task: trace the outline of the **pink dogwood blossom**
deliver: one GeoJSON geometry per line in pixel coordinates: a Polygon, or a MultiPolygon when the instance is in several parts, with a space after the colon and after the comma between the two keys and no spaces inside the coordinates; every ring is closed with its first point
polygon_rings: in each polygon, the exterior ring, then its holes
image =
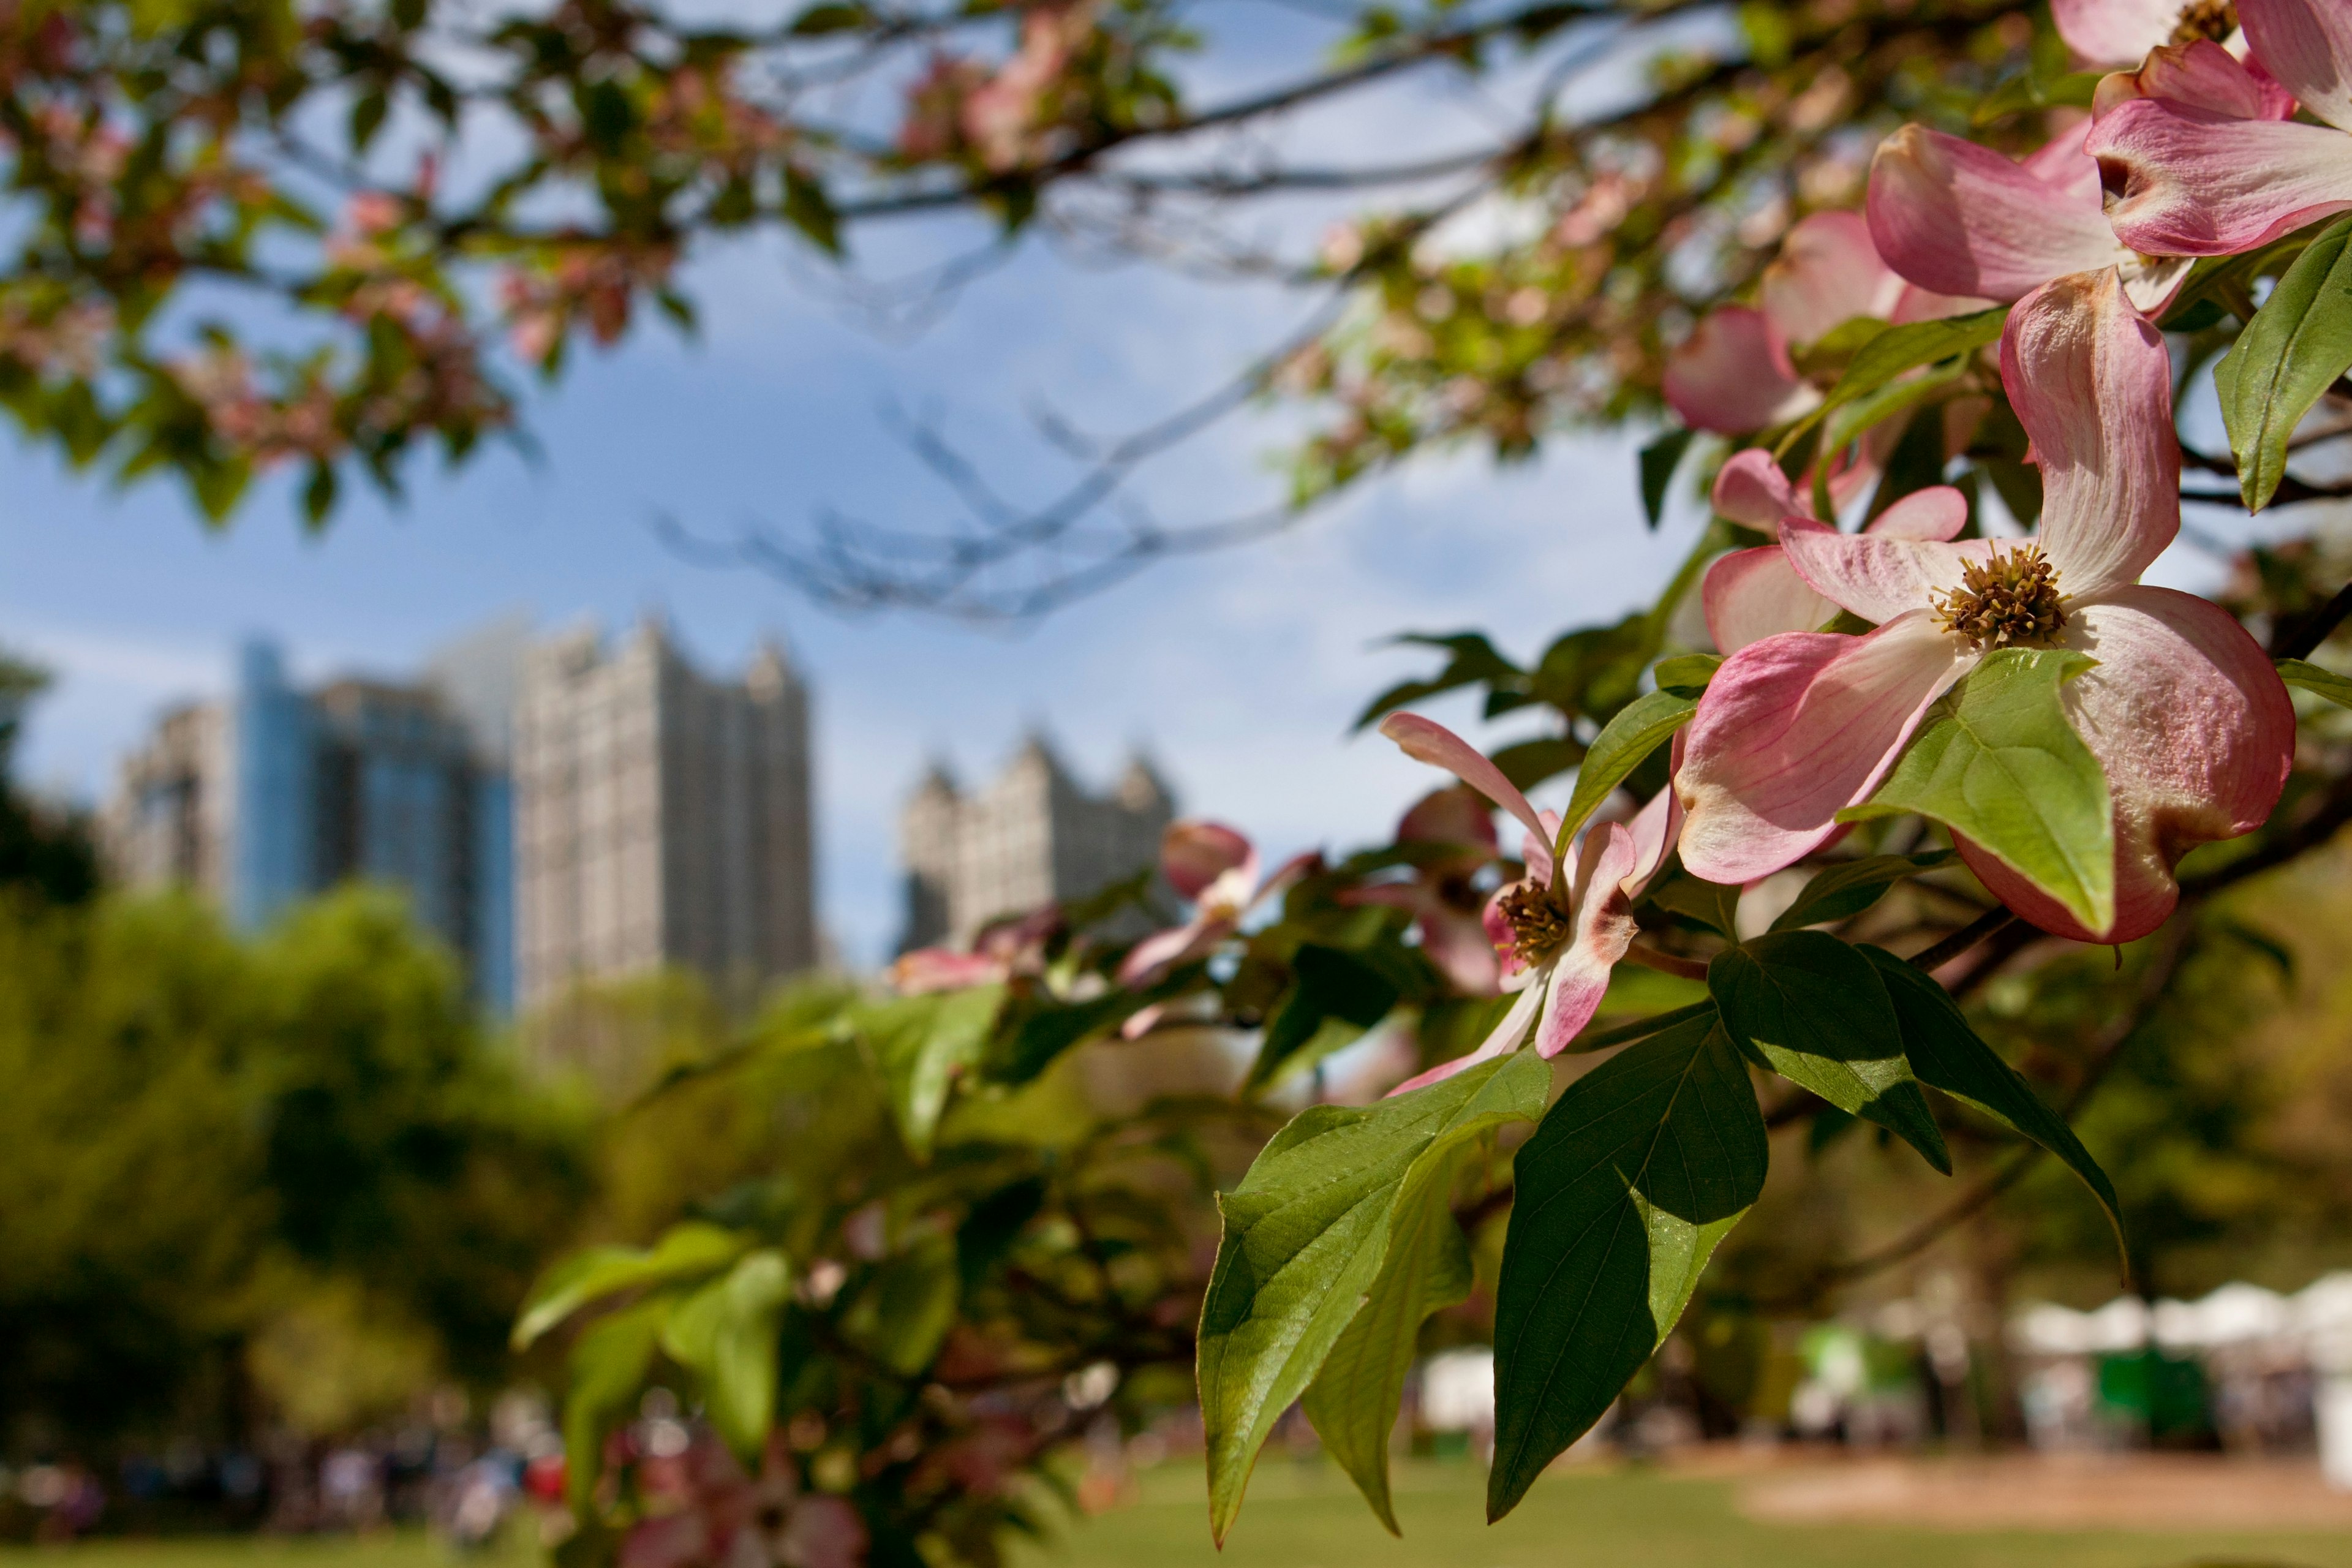
{"type": "Polygon", "coordinates": [[[1516,818],[1527,829],[1523,850],[1527,877],[1497,890],[1486,907],[1483,922],[1499,960],[1502,990],[1518,998],[1477,1049],[1411,1078],[1391,1093],[1414,1090],[1516,1048],[1533,1031],[1538,1052],[1548,1058],[1559,1053],[1590,1021],[1605,994],[1611,971],[1631,945],[1636,928],[1631,912],[1633,900],[1657,872],[1674,844],[1681,813],[1671,789],[1663,791],[1630,823],[1599,823],[1584,834],[1571,875],[1563,876],[1552,855],[1559,818],[1539,813],[1488,758],[1448,730],[1417,714],[1397,713],[1382,721],[1381,731],[1416,760],[1444,769],[1516,818]]]}
{"type": "Polygon", "coordinates": [[[1758,306],[1727,306],[1710,312],[1668,357],[1663,374],[1662,395],[1683,422],[1693,428],[1726,434],[1744,433],[1798,419],[1822,404],[1823,390],[1798,371],[1791,357],[1850,320],[1917,321],[1956,313],[1977,303],[1944,299],[1910,286],[1880,258],[1863,216],[1847,211],[1812,214],[1793,226],[1759,283],[1758,306]]]}
{"type": "Polygon", "coordinates": [[[1186,923],[1157,932],[1139,942],[1121,963],[1118,976],[1120,984],[1133,986],[1155,978],[1171,968],[1204,956],[1236,931],[1248,912],[1319,864],[1320,857],[1311,852],[1297,856],[1261,880],[1257,853],[1247,837],[1223,824],[1181,818],[1163,832],[1160,868],[1171,888],[1195,908],[1186,923]]]}
{"type": "Polygon", "coordinates": [[[2187,257],[2243,252],[2352,205],[2352,13],[2336,0],[2244,0],[2241,9],[2252,56],[2242,63],[2209,41],[2158,50],[2139,72],[2101,84],[2100,110],[2085,147],[2099,163],[2111,197],[2107,212],[2118,239],[2139,252],[2187,257]],[[2290,119],[2297,100],[2324,124],[2305,124],[2290,119]]]}
{"type": "Polygon", "coordinates": [[[1416,861],[1411,879],[1375,883],[1341,893],[1341,903],[1381,904],[1409,911],[1423,953],[1455,989],[1468,995],[1492,995],[1502,975],[1497,956],[1474,904],[1470,879],[1494,861],[1498,848],[1490,809],[1483,798],[1465,785],[1433,791],[1406,812],[1396,830],[1397,844],[1419,847],[1433,857],[1416,861]]]}
{"type": "Polygon", "coordinates": [[[2131,303],[2150,315],[2161,314],[2193,263],[2177,256],[2145,257],[2118,241],[2105,214],[2099,164],[2082,150],[2091,125],[2084,120],[2019,163],[1975,143],[1915,124],[1906,126],[1882,144],[1874,159],[1866,203],[1869,234],[1887,265],[1916,286],[1945,294],[2011,302],[2064,274],[2118,267],[2131,303]]]}
{"type": "Polygon", "coordinates": [[[2179,41],[2184,36],[2216,36],[2227,30],[2227,10],[2211,0],[2052,0],[2052,17],[2062,38],[2086,66],[2128,67],[2138,64],[2153,48],[2179,41]]]}
{"type": "Polygon", "coordinates": [[[2045,500],[2040,532],[2032,542],[1955,541],[1966,515],[1960,496],[1939,486],[1906,500],[1909,527],[1851,537],[1800,515],[1781,521],[1782,546],[1795,573],[1830,601],[1876,626],[1867,636],[1792,632],[1747,644],[1718,669],[1691,724],[1676,784],[1688,815],[1680,838],[1684,863],[1696,876],[1739,884],[1792,863],[1838,832],[1837,811],[1869,798],[1933,702],[1997,646],[2067,646],[2100,661],[2063,688],[2066,716],[2104,766],[2114,802],[2116,910],[2107,930],[2085,931],[2056,901],[1977,845],[1959,841],[1969,868],[2017,912],[2053,932],[2101,941],[2127,941],[2160,924],[2179,896],[2171,868],[2193,844],[2247,832],[2268,816],[2293,759],[2294,710],[2266,658],[2233,618],[2203,599],[2137,582],[2179,530],[2178,450],[2171,424],[2169,361],[2160,334],[2127,301],[2117,272],[2063,277],[2018,303],[2002,339],[2002,378],[2042,472],[2045,500]]]}

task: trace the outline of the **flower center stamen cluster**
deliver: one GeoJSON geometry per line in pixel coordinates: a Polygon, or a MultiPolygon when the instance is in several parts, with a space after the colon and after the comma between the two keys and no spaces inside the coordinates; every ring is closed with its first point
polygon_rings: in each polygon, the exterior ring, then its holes
{"type": "Polygon", "coordinates": [[[1962,587],[1935,595],[1932,605],[1939,625],[1968,641],[1973,649],[2051,646],[2065,626],[2064,598],[2057,589],[2057,572],[2035,545],[2028,543],[2008,552],[1996,553],[1984,563],[1966,562],[1962,587]]]}
{"type": "Polygon", "coordinates": [[[2182,11],[2169,41],[2176,46],[2184,46],[2201,39],[2218,43],[2225,41],[2236,29],[2239,25],[2233,0],[2190,0],[2182,11]]]}
{"type": "Polygon", "coordinates": [[[1504,892],[1499,907],[1513,929],[1512,954],[1522,965],[1533,967],[1567,942],[1571,934],[1570,919],[1549,896],[1549,889],[1534,882],[1523,882],[1504,892]]]}

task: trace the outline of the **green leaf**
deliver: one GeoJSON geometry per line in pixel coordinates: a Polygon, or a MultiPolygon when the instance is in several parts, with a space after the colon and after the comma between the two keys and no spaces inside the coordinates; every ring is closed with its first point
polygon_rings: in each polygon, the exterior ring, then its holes
{"type": "Polygon", "coordinates": [[[1556,852],[1563,856],[1574,835],[1622,782],[1659,746],[1692,718],[1697,700],[1668,690],[1654,690],[1636,698],[1614,716],[1593,741],[1578,773],[1576,785],[1556,840],[1556,852]]]}
{"type": "Polygon", "coordinates": [[[1907,1056],[1917,1079],[1964,1102],[2057,1156],[2088,1186],[2107,1214],[2128,1267],[2119,1201],[2110,1180],[2063,1118],[2042,1101],[2029,1082],[1977,1035],[1951,996],[1934,977],[1885,950],[1864,944],[1860,950],[1878,969],[1898,1018],[1907,1056]]]}
{"type": "Polygon", "coordinates": [[[1639,449],[1640,487],[1645,519],[1653,532],[1661,525],[1670,484],[1696,433],[1687,427],[1666,431],[1639,449]]]}
{"type": "Polygon", "coordinates": [[[1483,684],[1499,690],[1523,689],[1527,673],[1497,652],[1485,636],[1472,631],[1447,635],[1409,634],[1394,638],[1395,643],[1444,648],[1453,656],[1436,678],[1402,681],[1374,699],[1357,718],[1350,729],[1360,731],[1391,710],[1467,685],[1483,684]]]}
{"type": "Polygon", "coordinates": [[[755,1466],[773,1418],[778,1374],[778,1329],[789,1295],[790,1269],[783,1253],[765,1248],[741,1258],[729,1273],[684,1298],[668,1315],[661,1334],[662,1350],[700,1380],[706,1415],[715,1432],[747,1463],[755,1466]]]}
{"type": "MultiPolygon", "coordinates": [[[[1841,405],[1829,417],[1821,446],[1823,452],[1837,453],[1874,426],[1920,407],[1969,372],[1969,359],[1960,356],[1926,373],[1894,381],[1841,405]]],[[[1834,508],[1828,490],[1828,464],[1815,463],[1813,489],[1816,508],[1834,508]]],[[[1874,345],[1897,331],[1908,329],[1893,329],[1872,342],[1874,345]]],[[[1856,359],[1857,365],[1870,351],[1866,348],[1856,359]]]]}
{"type": "Polygon", "coordinates": [[[1254,1090],[1353,1042],[1389,1014],[1399,999],[1400,990],[1388,977],[1343,951],[1308,942],[1299,948],[1294,961],[1296,978],[1266,1022],[1260,1050],[1243,1087],[1254,1090]]]}
{"type": "Polygon", "coordinates": [[[890,1102],[909,1151],[928,1159],[953,1078],[981,1060],[1003,995],[1003,986],[993,984],[870,1004],[853,1010],[850,1025],[890,1091],[890,1102]]]}
{"type": "Polygon", "coordinates": [[[935,1235],[923,1237],[907,1250],[887,1260],[841,1321],[843,1331],[888,1370],[908,1379],[921,1374],[935,1358],[955,1320],[961,1281],[953,1239],[935,1235]]]}
{"type": "Polygon", "coordinates": [[[2077,72],[2048,79],[2029,71],[1997,86],[1979,101],[1971,116],[1972,125],[1981,128],[2014,115],[2057,107],[2090,108],[2101,73],[2091,71],[2077,72]]]}
{"type": "Polygon", "coordinates": [[[1572,1084],[1515,1159],[1516,1193],[1501,1268],[1496,1318],[1497,1430],[1488,1492],[1489,1520],[1508,1512],[1548,1464],[1594,1423],[1672,1330],[1716,1245],[1760,1194],[1769,1161],[1768,1139],[1746,1065],[1714,1020],[1700,1017],[1631,1047],[1572,1084]]]}
{"type": "Polygon", "coordinates": [[[740,1234],[703,1221],[689,1221],[670,1228],[651,1249],[613,1246],[588,1247],[560,1261],[542,1274],[521,1307],[509,1342],[519,1352],[593,1301],[645,1286],[699,1279],[727,1267],[744,1252],[749,1243],[740,1234]]]}
{"type": "Polygon", "coordinates": [[[605,1434],[635,1405],[651,1366],[662,1326],[673,1306],[673,1299],[664,1295],[601,1319],[581,1333],[569,1356],[569,1384],[564,1406],[563,1429],[566,1454],[572,1456],[566,1473],[567,1496],[575,1513],[585,1515],[600,1477],[605,1434]]]}
{"type": "Polygon", "coordinates": [[[1397,1204],[1386,1258],[1364,1304],[1337,1342],[1303,1398],[1304,1408],[1327,1452],[1347,1472],[1391,1534],[1400,1534],[1390,1495],[1387,1441],[1401,1407],[1403,1384],[1417,1354],[1420,1325],[1432,1313],[1466,1300],[1474,1283],[1468,1245],[1447,1205],[1458,1155],[1428,1161],[1416,1167],[1397,1204]]]}
{"type": "Polygon", "coordinates": [[[1783,438],[1776,455],[1785,455],[1804,433],[1848,405],[1867,398],[1916,368],[1967,355],[2000,338],[2010,308],[2002,306],[1970,315],[1895,326],[1878,333],[1859,348],[1820,408],[1794,426],[1783,438]]]}
{"type": "Polygon", "coordinates": [[[2352,364],[2352,257],[2346,248],[2352,238],[2352,216],[2330,224],[2294,260],[2213,373],[2247,510],[2258,510],[2271,500],[2284,475],[2288,444],[2296,427],[2321,395],[2352,364]]]}
{"type": "Polygon", "coordinates": [[[1722,655],[1691,654],[1664,658],[1658,662],[1653,672],[1657,688],[1678,695],[1696,698],[1703,693],[1724,661],[1722,655]]]}
{"type": "Polygon", "coordinates": [[[1950,863],[1956,857],[1953,851],[1942,850],[1909,855],[1882,855],[1833,863],[1818,873],[1805,887],[1794,902],[1774,921],[1770,929],[1779,931],[1843,921],[1869,909],[1895,884],[1913,876],[1950,863]]]}
{"type": "Polygon", "coordinates": [[[1670,871],[1649,888],[1646,897],[1661,907],[1691,918],[1732,940],[1737,941],[1736,916],[1741,888],[1713,883],[1694,876],[1682,868],[1676,860],[1670,871]]]}
{"type": "Polygon", "coordinates": [[[1221,1542],[1238,1510],[1257,1453],[1282,1412],[1303,1394],[1371,1289],[1385,1262],[1398,1199],[1418,1163],[1492,1128],[1539,1116],[1551,1082],[1549,1066],[1530,1051],[1472,1067],[1448,1079],[1361,1108],[1317,1106],[1289,1122],[1261,1152],[1236,1189],[1222,1199],[1223,1235],[1202,1310],[1198,1343],[1198,1383],[1206,1435],[1213,1534],[1221,1542]]]}
{"type": "Polygon", "coordinates": [[[2352,679],[2307,660],[2289,658],[2275,661],[2276,670],[2284,683],[2311,692],[2338,706],[2352,708],[2352,679]]]}
{"type": "Polygon", "coordinates": [[[1709,964],[1708,984],[1730,1037],[1776,1072],[1845,1110],[1877,1122],[1902,1136],[1947,1175],[1951,1167],[1944,1142],[1904,1052],[1901,1026],[1874,964],[1855,947],[1821,931],[1793,931],[1769,933],[1717,955],[1709,964]]]}
{"type": "Polygon", "coordinates": [[[1916,811],[1969,838],[2057,900],[2090,931],[2105,931],[2114,923],[2113,805],[2102,767],[2065,716],[2060,687],[2097,662],[2077,651],[1997,649],[1930,710],[1902,755],[1868,803],[1839,812],[1841,822],[1916,811]]]}

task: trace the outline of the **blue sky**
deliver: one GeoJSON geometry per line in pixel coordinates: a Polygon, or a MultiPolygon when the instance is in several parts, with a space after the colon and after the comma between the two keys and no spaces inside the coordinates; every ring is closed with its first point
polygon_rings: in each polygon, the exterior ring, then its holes
{"type": "MultiPolygon", "coordinates": [[[[1191,812],[1232,820],[1273,853],[1378,836],[1433,777],[1346,724],[1371,692],[1427,665],[1427,655],[1374,646],[1395,632],[1483,626],[1524,656],[1562,629],[1645,602],[1691,542],[1693,518],[1650,535],[1641,524],[1627,438],[1559,442],[1542,461],[1499,473],[1475,456],[1429,460],[1265,544],[1161,566],[1034,626],[993,633],[906,615],[844,619],[758,574],[689,565],[663,547],[649,524],[662,511],[713,534],[760,521],[795,525],[826,504],[892,524],[931,524],[953,515],[950,498],[907,456],[878,413],[887,401],[937,410],[950,436],[1015,493],[1042,498],[1066,470],[1042,450],[1022,411],[1042,397],[1096,430],[1143,422],[1211,389],[1297,320],[1303,302],[1273,291],[1182,280],[1147,266],[1078,266],[1035,244],[913,342],[882,341],[791,279],[782,241],[736,243],[693,264],[705,326],[698,342],[646,327],[616,353],[581,354],[565,384],[527,405],[539,460],[496,449],[452,476],[420,467],[404,509],[361,498],[320,538],[304,537],[283,489],[267,489],[221,533],[207,533],[175,489],[155,484],[119,495],[14,442],[0,445],[0,642],[44,660],[59,679],[30,722],[25,770],[35,784],[94,799],[122,751],[165,703],[220,689],[235,641],[256,631],[278,637],[301,674],[406,670],[443,638],[520,606],[551,627],[590,616],[610,628],[660,612],[706,668],[736,668],[762,633],[784,638],[815,689],[823,915],[853,961],[881,957],[898,923],[894,816],[928,756],[943,755],[969,780],[992,773],[1029,726],[1044,726],[1084,777],[1105,780],[1131,744],[1148,744],[1191,812]]],[[[1279,428],[1246,416],[1228,423],[1142,479],[1142,492],[1168,517],[1222,515],[1265,493],[1279,428]]],[[[1482,121],[1476,104],[1425,88],[1410,94],[1417,145],[1436,145],[1482,121]]]]}

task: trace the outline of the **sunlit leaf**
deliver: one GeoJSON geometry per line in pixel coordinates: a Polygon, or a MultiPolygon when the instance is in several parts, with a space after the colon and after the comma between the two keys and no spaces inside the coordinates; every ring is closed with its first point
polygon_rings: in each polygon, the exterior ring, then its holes
{"type": "Polygon", "coordinates": [[[2352,363],[2352,216],[2329,224],[2291,265],[2223,358],[2214,367],[2213,376],[2248,511],[2259,510],[2270,501],[2284,476],[2290,437],[2318,398],[2352,363]]]}

